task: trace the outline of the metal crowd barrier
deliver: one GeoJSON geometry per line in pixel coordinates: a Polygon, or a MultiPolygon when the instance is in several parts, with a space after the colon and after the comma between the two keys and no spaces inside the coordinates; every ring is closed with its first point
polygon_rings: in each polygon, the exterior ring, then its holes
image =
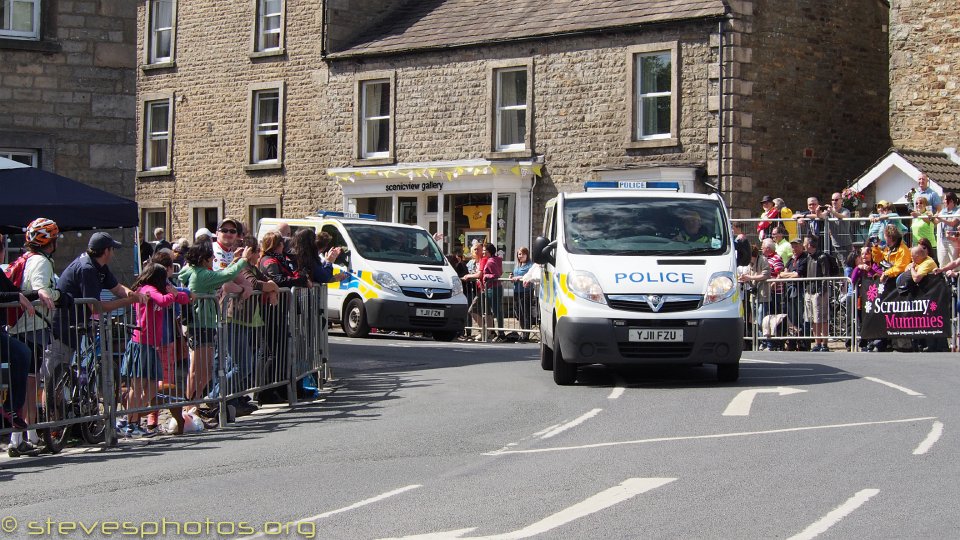
{"type": "Polygon", "coordinates": [[[516,336],[517,341],[530,341],[539,337],[539,307],[537,293],[538,287],[534,284],[524,288],[522,284],[515,288],[514,281],[508,278],[499,278],[497,287],[482,291],[477,289],[475,282],[464,283],[464,289],[469,305],[470,324],[465,328],[465,337],[469,340],[488,342],[493,340],[499,335],[516,336]]]}
{"type": "MultiPolygon", "coordinates": [[[[870,237],[876,236],[883,241],[883,226],[888,223],[903,223],[901,229],[908,244],[912,244],[910,226],[911,216],[889,216],[875,222],[869,217],[852,217],[841,220],[832,218],[813,220],[819,222],[822,242],[821,248],[824,252],[832,254],[842,261],[850,251],[861,249],[870,237]]],[[[796,217],[787,219],[763,219],[759,218],[731,219],[732,224],[739,227],[743,235],[754,245],[759,246],[759,234],[756,227],[763,222],[770,222],[771,226],[767,230],[765,237],[772,237],[771,231],[773,227],[787,222],[796,224],[797,235],[787,235],[786,239],[802,238],[814,232],[812,222],[808,220],[799,224],[796,217]]],[[[936,253],[930,255],[936,257],[936,253]]]]}
{"type": "Polygon", "coordinates": [[[740,288],[745,324],[745,341],[749,342],[753,350],[768,348],[772,350],[809,350],[812,343],[819,339],[829,342],[841,341],[845,350],[856,351],[858,342],[857,293],[849,278],[843,277],[772,279],[766,281],[753,283],[751,288],[741,284],[740,288]],[[761,302],[760,288],[768,288],[768,302],[761,302]],[[814,317],[811,309],[816,310],[818,316],[814,317]]]}
{"type": "MultiPolygon", "coordinates": [[[[120,414],[131,419],[168,408],[176,419],[186,407],[208,404],[218,407],[221,426],[234,419],[228,417],[229,403],[243,396],[285,386],[289,406],[297,404],[297,381],[313,375],[318,389],[330,376],[326,314],[327,288],[319,284],[311,288],[280,289],[275,298],[257,291],[245,299],[237,295],[196,295],[189,305],[178,304],[159,309],[151,301],[145,327],[138,326],[135,306],[103,313],[98,300],[77,300],[72,308],[60,310],[60,315],[70,311],[69,325],[55,325],[67,331],[49,331],[50,315],[39,312],[31,321],[28,332],[17,332],[22,326],[11,327],[13,339],[32,344],[35,354],[62,361],[50,369],[48,377],[35,377],[20,391],[9,360],[10,350],[4,350],[0,386],[4,399],[13,398],[21,391],[26,393],[25,416],[29,429],[39,429],[50,450],[59,451],[74,425],[79,425],[80,436],[88,443],[116,443],[115,421],[120,414]]],[[[4,425],[0,433],[14,432],[10,426],[4,425]]],[[[15,307],[19,304],[1,304],[0,308],[15,307]]]]}

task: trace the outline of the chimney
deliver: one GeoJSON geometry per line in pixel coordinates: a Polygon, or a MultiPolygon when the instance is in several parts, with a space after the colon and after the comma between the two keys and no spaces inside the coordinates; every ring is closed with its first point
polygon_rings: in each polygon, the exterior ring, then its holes
{"type": "Polygon", "coordinates": [[[958,155],[956,147],[948,147],[943,149],[943,151],[947,156],[952,161],[960,166],[960,155],[958,155]]]}

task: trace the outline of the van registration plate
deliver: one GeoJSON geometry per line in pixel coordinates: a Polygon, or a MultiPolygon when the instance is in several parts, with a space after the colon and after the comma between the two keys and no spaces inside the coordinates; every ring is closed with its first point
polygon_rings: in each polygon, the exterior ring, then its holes
{"type": "Polygon", "coordinates": [[[416,316],[423,317],[444,317],[444,310],[439,309],[416,308],[416,316]]]}
{"type": "Polygon", "coordinates": [[[632,342],[683,342],[683,329],[629,329],[628,339],[632,342]]]}

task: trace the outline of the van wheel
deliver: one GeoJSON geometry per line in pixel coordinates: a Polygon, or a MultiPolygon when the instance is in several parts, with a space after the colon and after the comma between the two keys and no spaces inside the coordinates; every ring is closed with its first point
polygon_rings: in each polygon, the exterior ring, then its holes
{"type": "Polygon", "coordinates": [[[540,363],[543,370],[550,371],[553,369],[553,360],[554,352],[551,348],[547,346],[541,340],[540,347],[540,363]]]}
{"type": "Polygon", "coordinates": [[[739,363],[731,363],[729,364],[717,364],[717,377],[720,382],[736,382],[739,377],[739,363]]]}
{"type": "Polygon", "coordinates": [[[360,298],[354,298],[347,303],[346,310],[346,315],[343,320],[342,325],[344,331],[348,337],[355,338],[361,338],[369,336],[370,328],[366,321],[364,304],[360,298]]]}
{"type": "Polygon", "coordinates": [[[557,385],[566,386],[574,384],[577,373],[577,365],[564,360],[561,350],[560,343],[556,342],[554,345],[553,366],[553,376],[554,380],[557,385]]]}
{"type": "Polygon", "coordinates": [[[433,331],[432,334],[434,340],[441,342],[448,342],[452,341],[457,338],[458,333],[454,331],[433,331]]]}

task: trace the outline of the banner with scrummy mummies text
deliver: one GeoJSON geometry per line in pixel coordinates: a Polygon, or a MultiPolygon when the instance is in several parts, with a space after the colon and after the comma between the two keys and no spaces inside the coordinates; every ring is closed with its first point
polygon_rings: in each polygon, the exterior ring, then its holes
{"type": "Polygon", "coordinates": [[[903,293],[897,287],[894,279],[889,279],[885,282],[866,279],[860,283],[859,292],[862,301],[861,336],[866,339],[875,339],[901,337],[915,338],[948,337],[951,318],[951,289],[944,277],[937,275],[930,275],[909,293],[903,293]]]}

